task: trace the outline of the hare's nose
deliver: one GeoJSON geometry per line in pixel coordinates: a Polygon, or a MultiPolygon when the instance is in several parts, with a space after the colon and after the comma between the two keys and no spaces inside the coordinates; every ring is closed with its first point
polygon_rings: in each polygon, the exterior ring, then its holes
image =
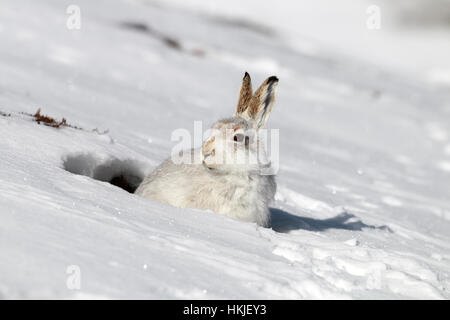
{"type": "Polygon", "coordinates": [[[215,152],[215,150],[213,144],[214,141],[214,137],[211,138],[205,142],[202,148],[202,153],[204,158],[205,158],[209,156],[213,156],[215,152]]]}

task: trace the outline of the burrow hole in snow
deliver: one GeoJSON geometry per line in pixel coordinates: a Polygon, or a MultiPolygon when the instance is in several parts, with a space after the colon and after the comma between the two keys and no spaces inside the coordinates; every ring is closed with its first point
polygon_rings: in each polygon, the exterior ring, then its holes
{"type": "Polygon", "coordinates": [[[115,158],[111,158],[104,160],[98,158],[91,154],[75,154],[71,155],[68,155],[63,158],[63,167],[65,170],[74,174],[87,176],[97,180],[110,183],[127,191],[127,192],[134,193],[144,178],[145,176],[143,164],[135,160],[122,160],[115,158]]]}

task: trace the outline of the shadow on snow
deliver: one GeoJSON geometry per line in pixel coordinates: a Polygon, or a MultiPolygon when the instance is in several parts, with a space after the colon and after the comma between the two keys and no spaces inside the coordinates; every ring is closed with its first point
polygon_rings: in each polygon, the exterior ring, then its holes
{"type": "Polygon", "coordinates": [[[322,231],[330,229],[336,229],[357,231],[361,231],[364,229],[372,229],[385,230],[391,232],[393,231],[387,226],[377,226],[366,224],[360,220],[352,221],[356,216],[347,212],[343,212],[331,218],[323,219],[319,219],[294,215],[283,210],[274,208],[270,208],[271,216],[271,226],[274,231],[284,233],[295,230],[322,231]]]}

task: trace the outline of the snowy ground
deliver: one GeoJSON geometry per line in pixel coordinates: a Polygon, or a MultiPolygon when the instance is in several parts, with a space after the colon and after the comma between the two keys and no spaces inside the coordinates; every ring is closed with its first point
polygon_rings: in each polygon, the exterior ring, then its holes
{"type": "Polygon", "coordinates": [[[313,38],[294,46],[291,38],[265,26],[187,9],[144,1],[76,1],[82,11],[82,30],[66,29],[66,7],[73,2],[31,1],[3,1],[0,10],[0,298],[220,298],[254,299],[387,298],[450,298],[450,92],[400,73],[393,73],[321,47],[313,38]],[[280,167],[276,200],[272,207],[273,226],[270,230],[208,212],[180,209],[143,199],[103,181],[122,171],[142,176],[169,155],[175,142],[170,142],[171,132],[178,128],[193,129],[193,121],[203,119],[205,126],[232,114],[244,70],[251,73],[256,84],[275,73],[280,79],[277,101],[268,126],[280,129],[280,167]],[[58,129],[37,124],[20,112],[33,113],[40,107],[44,113],[83,128],[79,130],[65,127],[58,129]],[[81,270],[81,289],[72,291],[67,285],[71,265],[81,270]]]}

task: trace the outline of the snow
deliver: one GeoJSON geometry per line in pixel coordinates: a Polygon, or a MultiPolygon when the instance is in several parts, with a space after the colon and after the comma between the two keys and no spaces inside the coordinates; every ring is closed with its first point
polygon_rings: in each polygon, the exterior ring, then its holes
{"type": "MultiPolygon", "coordinates": [[[[81,30],[66,29],[66,3],[26,1],[2,1],[0,13],[0,267],[0,298],[111,299],[115,298],[274,299],[450,299],[450,154],[449,91],[419,78],[350,57],[317,38],[300,38],[293,49],[293,34],[265,30],[263,20],[246,24],[231,20],[218,4],[213,15],[174,2],[170,5],[145,1],[77,1],[82,15],[81,30]],[[195,120],[202,120],[204,129],[221,117],[232,115],[243,71],[248,71],[256,84],[273,74],[280,78],[279,91],[268,127],[280,129],[280,166],[277,195],[272,207],[273,228],[263,228],[206,211],[175,208],[135,196],[105,181],[122,172],[138,180],[169,155],[176,142],[169,140],[175,128],[193,129],[195,120]],[[23,113],[34,113],[39,107],[43,113],[82,128],[54,128],[38,124],[23,113]],[[73,287],[73,273],[79,270],[79,287],[73,287]],[[148,28],[127,27],[123,23],[141,23],[148,28]],[[169,46],[164,37],[177,40],[179,47],[169,46]]],[[[244,8],[240,16],[250,15],[244,8]]]]}
{"type": "Polygon", "coordinates": [[[450,61],[447,56],[450,49],[448,21],[450,4],[449,0],[436,0],[431,6],[427,0],[399,0],[395,1],[385,0],[345,0],[335,1],[331,0],[301,1],[280,0],[275,4],[269,1],[249,0],[245,1],[233,0],[215,0],[206,2],[201,0],[157,0],[157,3],[167,3],[212,16],[218,16],[239,23],[255,24],[262,30],[276,32],[283,37],[291,48],[305,55],[313,56],[324,50],[332,50],[336,53],[344,53],[355,59],[387,68],[396,70],[413,77],[419,78],[433,84],[448,87],[450,83],[450,61]],[[371,29],[367,27],[376,12],[379,19],[379,29],[371,29]]]}

